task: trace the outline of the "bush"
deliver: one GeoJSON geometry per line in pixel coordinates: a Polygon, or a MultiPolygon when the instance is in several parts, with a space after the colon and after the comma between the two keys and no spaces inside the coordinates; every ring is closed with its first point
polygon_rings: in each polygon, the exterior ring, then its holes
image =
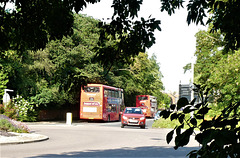
{"type": "Polygon", "coordinates": [[[155,128],[173,128],[178,125],[180,125],[180,123],[176,120],[171,121],[170,118],[166,119],[161,118],[157,120],[153,123],[152,127],[155,128]]]}
{"type": "Polygon", "coordinates": [[[6,107],[4,107],[1,103],[0,108],[0,114],[2,114],[12,119],[15,119],[19,121],[36,121],[37,115],[37,113],[34,108],[34,105],[29,103],[29,102],[20,96],[16,96],[18,97],[12,99],[10,103],[11,104],[6,105],[6,107]]]}
{"type": "Polygon", "coordinates": [[[15,107],[17,114],[17,120],[22,121],[36,121],[36,113],[34,107],[34,105],[30,103],[21,96],[17,95],[17,97],[15,98],[13,98],[12,103],[11,102],[13,108],[14,107],[15,107]]]}
{"type": "MultiPolygon", "coordinates": [[[[161,118],[155,121],[152,126],[154,128],[167,128],[172,129],[176,127],[176,126],[180,126],[181,125],[179,121],[180,120],[171,120],[171,118],[169,118],[165,119],[161,117],[161,118]]],[[[186,114],[186,119],[190,119],[190,114],[188,114],[187,116],[186,114]]],[[[188,127],[186,126],[185,125],[183,129],[185,129],[188,127]]]]}
{"type": "Polygon", "coordinates": [[[5,106],[2,105],[0,108],[0,110],[1,114],[2,114],[8,117],[13,119],[17,119],[17,112],[15,107],[10,103],[11,104],[9,104],[5,106]]]}
{"type": "Polygon", "coordinates": [[[26,124],[23,123],[19,121],[14,120],[9,118],[4,115],[0,115],[0,130],[12,132],[25,133],[29,133],[30,131],[26,124]]]}

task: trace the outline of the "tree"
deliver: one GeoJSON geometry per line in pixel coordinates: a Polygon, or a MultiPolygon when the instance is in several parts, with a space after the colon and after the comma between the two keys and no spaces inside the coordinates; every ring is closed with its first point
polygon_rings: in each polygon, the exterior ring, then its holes
{"type": "Polygon", "coordinates": [[[99,30],[97,27],[98,21],[94,19],[75,14],[75,22],[73,28],[73,32],[72,36],[65,36],[60,40],[53,40],[47,44],[45,49],[34,51],[24,51],[22,55],[15,51],[10,50],[5,52],[6,55],[2,59],[5,70],[8,74],[9,81],[8,86],[15,90],[14,92],[22,96],[30,101],[31,99],[35,104],[48,106],[50,107],[56,105],[60,107],[65,104],[73,104],[77,102],[79,95],[80,86],[88,82],[96,82],[97,78],[101,81],[102,66],[97,63],[93,63],[92,59],[95,54],[93,50],[97,45],[99,34],[99,30]]]}
{"type": "MultiPolygon", "coordinates": [[[[0,50],[3,51],[11,49],[22,53],[26,50],[36,50],[40,48],[44,48],[48,41],[54,39],[60,39],[64,36],[72,34],[73,32],[71,28],[73,24],[73,9],[76,13],[87,6],[88,3],[96,3],[101,0],[53,0],[42,0],[44,1],[33,0],[27,2],[23,0],[16,1],[10,0],[0,0],[0,36],[1,34],[0,50]],[[7,9],[5,5],[11,2],[16,8],[11,10],[7,9]]],[[[154,30],[160,30],[160,21],[153,18],[136,20],[143,0],[114,0],[112,6],[114,10],[111,23],[106,25],[99,25],[102,29],[98,46],[98,57],[106,64],[111,66],[108,59],[110,51],[112,56],[115,56],[114,61],[127,60],[140,52],[145,52],[145,48],[151,47],[155,43],[154,30]],[[110,38],[120,40],[115,49],[106,46],[104,41],[110,38]],[[133,45],[136,47],[131,47],[133,45]]],[[[237,50],[240,46],[239,42],[240,38],[239,26],[240,24],[240,17],[234,15],[239,15],[239,10],[240,2],[237,0],[223,0],[225,1],[213,0],[208,1],[206,0],[190,0],[187,6],[188,12],[187,21],[189,25],[192,22],[204,24],[204,17],[206,17],[206,10],[210,13],[207,23],[213,25],[211,31],[221,31],[224,37],[225,45],[225,49],[237,50]]],[[[161,0],[162,4],[161,11],[167,11],[170,15],[176,12],[175,10],[183,7],[184,1],[182,0],[161,0]]]]}
{"type": "MultiPolygon", "coordinates": [[[[60,40],[52,40],[47,44],[45,49],[34,51],[24,51],[25,57],[22,61],[22,55],[18,55],[17,51],[7,51],[9,55],[4,60],[5,65],[4,66],[9,73],[9,86],[14,87],[14,91],[25,98],[32,101],[41,108],[45,106],[49,108],[64,107],[67,105],[73,105],[79,101],[80,87],[87,83],[101,83],[118,87],[123,88],[125,92],[125,100],[132,105],[135,105],[135,96],[138,94],[149,94],[157,96],[159,100],[159,104],[163,99],[163,94],[159,91],[163,89],[163,85],[161,81],[162,76],[159,65],[156,60],[155,55],[148,59],[148,54],[142,53],[130,60],[134,61],[131,66],[128,62],[122,62],[114,63],[110,69],[106,70],[98,61],[94,60],[96,54],[95,50],[100,32],[99,28],[97,26],[99,21],[89,17],[75,14],[74,18],[73,33],[71,36],[65,36],[60,40]]],[[[106,41],[106,45],[113,48],[118,41],[116,40],[106,41]]]]}
{"type": "MultiPolygon", "coordinates": [[[[77,12],[88,5],[86,3],[96,3],[101,0],[83,0],[79,1],[71,0],[55,0],[57,1],[47,0],[41,1],[35,0],[27,2],[23,1],[2,0],[0,7],[0,15],[1,20],[0,27],[1,28],[0,33],[3,41],[1,41],[0,50],[7,50],[11,49],[19,51],[20,54],[25,50],[34,50],[45,47],[46,43],[50,40],[55,39],[60,39],[64,36],[72,34],[73,16],[73,9],[77,12]],[[6,10],[6,3],[13,3],[16,9],[10,10],[6,10]]],[[[153,36],[153,31],[156,29],[160,29],[158,25],[160,22],[154,19],[137,21],[132,21],[136,17],[142,3],[142,1],[124,1],[113,1],[114,14],[110,25],[104,25],[103,29],[104,31],[101,35],[99,46],[101,51],[101,45],[105,43],[101,41],[105,39],[105,32],[113,37],[118,34],[120,41],[118,52],[113,52],[117,59],[130,55],[135,55],[139,52],[147,47],[148,48],[155,42],[155,38],[153,36]],[[135,49],[130,49],[128,45],[131,44],[136,46],[135,49]],[[126,35],[122,34],[127,32],[127,36],[126,35]],[[125,52],[126,56],[122,53],[125,52]]],[[[102,50],[99,54],[102,54],[102,50]]]]}
{"type": "Polygon", "coordinates": [[[218,108],[222,109],[226,105],[236,102],[239,98],[238,94],[240,90],[238,85],[240,81],[239,70],[239,50],[233,52],[226,55],[223,48],[224,44],[222,37],[223,37],[221,33],[209,33],[205,31],[200,31],[196,34],[197,42],[197,48],[195,53],[197,60],[195,66],[195,83],[206,86],[212,90],[212,94],[214,94],[215,100],[218,104],[218,108]]]}
{"type": "Polygon", "coordinates": [[[39,76],[39,90],[34,99],[36,101],[44,99],[44,101],[39,103],[48,105],[51,104],[55,105],[57,104],[60,106],[68,104],[76,104],[79,100],[79,96],[81,85],[91,82],[101,82],[101,75],[103,71],[102,66],[97,63],[93,63],[92,59],[95,54],[93,50],[96,45],[98,40],[99,32],[97,27],[98,21],[91,18],[76,14],[74,23],[73,30],[74,31],[72,36],[63,37],[62,40],[58,40],[52,41],[48,43],[46,48],[38,53],[37,53],[40,58],[35,58],[34,62],[36,66],[34,71],[36,72],[40,67],[36,65],[37,61],[44,65],[46,64],[43,61],[47,59],[50,61],[48,65],[50,70],[48,73],[47,69],[40,69],[39,76]],[[47,56],[45,57],[40,54],[45,54],[46,52],[47,56]],[[50,98],[47,101],[46,98],[50,98]]]}
{"type": "Polygon", "coordinates": [[[136,104],[136,95],[140,95],[144,94],[153,95],[157,97],[158,98],[158,102],[159,104],[164,102],[165,101],[167,102],[164,97],[164,94],[160,91],[164,89],[163,84],[161,80],[163,76],[161,74],[159,65],[156,60],[156,56],[154,55],[148,59],[148,55],[145,53],[139,53],[139,55],[135,57],[132,64],[126,64],[122,65],[119,67],[115,66],[110,70],[109,74],[110,80],[108,80],[108,83],[117,87],[120,87],[124,89],[126,106],[135,106],[136,104]]]}

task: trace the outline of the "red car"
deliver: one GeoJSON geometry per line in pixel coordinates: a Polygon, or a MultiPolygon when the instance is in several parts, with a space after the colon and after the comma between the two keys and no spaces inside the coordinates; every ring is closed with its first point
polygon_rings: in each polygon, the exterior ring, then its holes
{"type": "Polygon", "coordinates": [[[145,125],[146,119],[141,108],[133,107],[126,107],[122,114],[121,119],[121,128],[124,128],[124,126],[140,126],[141,128],[145,128],[145,125]]]}

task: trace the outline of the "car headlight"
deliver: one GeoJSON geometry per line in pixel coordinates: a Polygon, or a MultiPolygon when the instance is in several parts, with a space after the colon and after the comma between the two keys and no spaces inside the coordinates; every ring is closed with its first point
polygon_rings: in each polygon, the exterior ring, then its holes
{"type": "Polygon", "coordinates": [[[140,120],[144,120],[145,118],[146,117],[141,117],[140,120]]]}
{"type": "Polygon", "coordinates": [[[123,119],[127,119],[127,117],[125,116],[123,116],[123,119]]]}

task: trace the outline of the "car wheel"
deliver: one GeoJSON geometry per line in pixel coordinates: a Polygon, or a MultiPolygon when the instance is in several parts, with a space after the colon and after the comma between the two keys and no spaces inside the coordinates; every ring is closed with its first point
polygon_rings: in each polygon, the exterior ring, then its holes
{"type": "Polygon", "coordinates": [[[141,125],[143,126],[140,126],[140,128],[145,129],[145,125],[141,125]]]}

